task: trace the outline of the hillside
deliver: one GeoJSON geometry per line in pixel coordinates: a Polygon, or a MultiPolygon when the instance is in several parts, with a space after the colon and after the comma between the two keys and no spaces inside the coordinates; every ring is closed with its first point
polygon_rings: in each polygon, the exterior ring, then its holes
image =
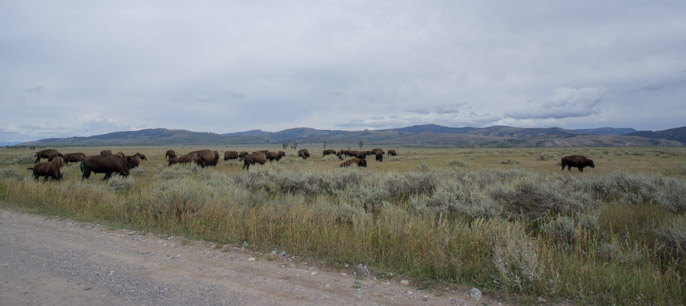
{"type": "Polygon", "coordinates": [[[649,138],[660,139],[667,139],[677,141],[686,144],[686,127],[678,127],[680,128],[675,128],[659,131],[640,131],[627,134],[629,136],[636,136],[649,138]]]}
{"type": "Polygon", "coordinates": [[[331,130],[321,130],[301,127],[275,132],[256,130],[223,134],[166,129],[151,129],[117,132],[94,136],[45,139],[21,144],[36,146],[89,146],[150,145],[244,145],[281,144],[295,140],[302,144],[327,142],[332,145],[356,146],[360,140],[369,145],[389,145],[409,147],[554,147],[585,146],[680,146],[686,143],[685,128],[681,128],[657,132],[645,132],[647,136],[636,135],[632,133],[625,135],[614,135],[619,129],[606,128],[598,129],[598,135],[590,135],[573,130],[567,130],[560,128],[521,128],[505,126],[495,126],[483,128],[473,128],[469,127],[457,128],[434,125],[418,125],[403,128],[391,129],[354,131],[331,130]]]}

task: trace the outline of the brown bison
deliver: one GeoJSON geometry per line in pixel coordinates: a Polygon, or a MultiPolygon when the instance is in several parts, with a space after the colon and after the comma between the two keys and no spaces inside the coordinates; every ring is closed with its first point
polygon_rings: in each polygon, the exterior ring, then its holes
{"type": "Polygon", "coordinates": [[[191,152],[188,154],[192,153],[196,153],[198,156],[196,163],[202,167],[211,166],[216,166],[219,160],[219,155],[218,151],[213,151],[206,149],[202,150],[200,150],[191,152]]]}
{"type": "Polygon", "coordinates": [[[336,155],[336,151],[335,150],[331,150],[329,149],[330,150],[325,150],[322,152],[324,157],[325,156],[332,154],[332,155],[336,155]]]}
{"type": "Polygon", "coordinates": [[[397,156],[397,152],[394,150],[388,150],[389,157],[390,156],[397,156]]]}
{"type": "Polygon", "coordinates": [[[224,160],[227,161],[231,159],[238,159],[238,152],[234,151],[226,151],[224,154],[224,160]]]}
{"type": "Polygon", "coordinates": [[[179,156],[177,156],[175,151],[171,149],[170,149],[166,151],[165,156],[166,159],[172,158],[176,158],[179,156]]]}
{"type": "Polygon", "coordinates": [[[376,151],[375,155],[376,161],[381,162],[383,161],[383,151],[376,151]]]}
{"type": "Polygon", "coordinates": [[[141,161],[138,154],[135,154],[131,156],[126,156],[126,160],[129,166],[129,169],[133,169],[139,166],[141,161]]]}
{"type": "Polygon", "coordinates": [[[107,155],[112,155],[112,151],[110,150],[102,150],[100,153],[100,155],[104,156],[107,155]]]}
{"type": "Polygon", "coordinates": [[[365,159],[368,154],[368,151],[349,151],[350,156],[353,156],[360,159],[365,159]]]}
{"type": "Polygon", "coordinates": [[[36,152],[36,158],[35,163],[41,162],[40,161],[40,159],[45,158],[49,160],[47,161],[52,161],[52,159],[58,156],[63,157],[63,154],[58,151],[59,150],[53,149],[47,149],[36,152]]]}
{"type": "Polygon", "coordinates": [[[123,158],[127,158],[126,157],[125,153],[121,152],[116,152],[118,153],[113,154],[119,156],[123,158]]]}
{"type": "Polygon", "coordinates": [[[39,163],[35,165],[31,168],[27,168],[27,170],[32,170],[35,179],[37,182],[40,176],[44,176],[44,181],[48,181],[48,177],[52,177],[55,180],[60,180],[63,178],[63,174],[61,173],[60,168],[62,165],[62,157],[57,156],[50,161],[39,163]]]}
{"type": "Polygon", "coordinates": [[[568,156],[562,157],[561,161],[562,169],[563,171],[566,166],[571,173],[571,167],[577,167],[579,170],[579,172],[583,172],[583,168],[587,166],[594,168],[595,166],[592,160],[588,159],[584,156],[578,155],[568,156]]]}
{"type": "Polygon", "coordinates": [[[254,152],[256,153],[249,154],[244,156],[243,159],[244,164],[242,168],[243,169],[249,170],[250,165],[252,165],[256,163],[263,165],[266,163],[266,157],[263,153],[259,152],[254,152]]]}
{"type": "Polygon", "coordinates": [[[385,153],[382,148],[375,148],[369,151],[372,153],[369,155],[377,155],[377,152],[381,152],[382,155],[385,154],[385,153]]]}
{"type": "Polygon", "coordinates": [[[83,153],[77,152],[79,153],[70,153],[64,154],[64,161],[67,166],[69,162],[80,162],[87,156],[83,153]]]}
{"type": "Polygon", "coordinates": [[[277,152],[279,159],[279,160],[287,155],[286,154],[284,151],[279,151],[277,152]]]}
{"type": "Polygon", "coordinates": [[[305,159],[309,158],[310,156],[309,150],[307,149],[302,149],[298,151],[298,157],[305,159]]]}
{"type": "Polygon", "coordinates": [[[354,158],[340,164],[339,168],[340,167],[348,167],[352,165],[353,164],[357,164],[359,168],[360,167],[366,167],[367,165],[366,159],[354,158]]]}
{"type": "Polygon", "coordinates": [[[137,155],[141,160],[147,160],[147,157],[145,155],[138,152],[137,152],[133,155],[137,155]]]}
{"type": "Polygon", "coordinates": [[[179,163],[179,158],[172,157],[167,160],[168,162],[168,166],[170,166],[174,164],[179,163]]]}
{"type": "Polygon", "coordinates": [[[109,154],[111,155],[100,155],[88,156],[81,161],[82,179],[88,179],[91,173],[91,172],[98,173],[105,173],[104,180],[109,179],[113,173],[117,173],[125,177],[129,175],[129,165],[125,158],[118,155],[109,154]]]}
{"type": "Polygon", "coordinates": [[[244,157],[248,155],[249,155],[249,153],[245,151],[243,151],[239,153],[238,156],[238,160],[243,160],[244,157]]]}
{"type": "Polygon", "coordinates": [[[282,158],[281,157],[278,153],[274,152],[267,152],[267,154],[265,154],[266,158],[271,162],[275,160],[278,161],[282,158]]]}

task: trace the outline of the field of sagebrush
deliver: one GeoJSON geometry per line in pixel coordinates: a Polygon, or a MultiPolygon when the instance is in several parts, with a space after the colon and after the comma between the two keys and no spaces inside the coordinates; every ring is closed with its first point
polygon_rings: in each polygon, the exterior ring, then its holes
{"type": "MultiPolygon", "coordinates": [[[[401,273],[421,284],[471,284],[491,292],[511,293],[586,304],[686,304],[686,148],[456,149],[398,149],[398,157],[387,157],[380,163],[369,158],[368,168],[340,168],[336,156],[321,157],[321,147],[307,146],[313,157],[307,160],[296,159],[294,150],[288,150],[286,159],[241,171],[242,162],[221,160],[217,167],[201,168],[195,165],[167,166],[163,155],[167,148],[115,147],[112,152],[143,153],[149,158],[126,179],[115,175],[108,181],[102,181],[102,173],[82,181],[78,164],[65,166],[63,181],[35,182],[29,170],[36,150],[0,149],[0,205],[44,213],[224,243],[245,243],[259,250],[283,249],[292,254],[316,258],[334,265],[363,263],[373,268],[379,278],[401,273]],[[596,167],[569,171],[559,169],[561,156],[580,153],[594,160],[596,167]]],[[[105,148],[58,148],[62,153],[79,152],[94,154],[105,148]]],[[[281,150],[275,147],[229,148],[236,151],[281,150]]],[[[178,147],[177,154],[199,149],[178,147]]],[[[222,152],[228,148],[211,148],[222,152]]]]}

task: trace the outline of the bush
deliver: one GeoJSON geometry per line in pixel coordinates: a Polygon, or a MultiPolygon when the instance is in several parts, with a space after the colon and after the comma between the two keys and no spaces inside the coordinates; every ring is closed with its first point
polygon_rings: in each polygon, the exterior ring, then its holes
{"type": "Polygon", "coordinates": [[[110,190],[114,192],[125,192],[129,190],[133,187],[135,183],[133,179],[131,178],[127,178],[120,176],[112,176],[108,181],[108,185],[110,190]]]}
{"type": "Polygon", "coordinates": [[[658,238],[667,245],[673,248],[686,247],[686,215],[679,215],[663,223],[659,226],[653,230],[653,231],[658,238]]]}
{"type": "Polygon", "coordinates": [[[214,191],[205,184],[189,178],[182,178],[178,180],[163,182],[159,184],[153,184],[150,188],[151,200],[149,204],[152,213],[157,214],[161,214],[174,216],[180,219],[182,215],[195,213],[201,210],[207,202],[211,200],[214,191]]]}

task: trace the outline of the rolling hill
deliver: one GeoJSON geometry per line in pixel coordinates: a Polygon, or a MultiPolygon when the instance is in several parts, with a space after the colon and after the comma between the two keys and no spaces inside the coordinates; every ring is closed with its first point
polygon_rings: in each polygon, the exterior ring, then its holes
{"type": "Polygon", "coordinates": [[[435,125],[417,125],[402,128],[390,129],[354,131],[332,130],[321,130],[301,127],[272,132],[258,130],[221,134],[170,129],[148,129],[136,131],[124,131],[86,137],[52,138],[23,143],[20,145],[37,146],[111,146],[136,145],[142,146],[151,145],[167,146],[178,145],[250,145],[281,144],[295,140],[302,144],[315,143],[320,144],[325,141],[332,145],[356,146],[360,140],[369,145],[389,145],[410,147],[535,147],[608,146],[682,146],[686,141],[686,127],[656,132],[636,132],[623,135],[616,135],[629,130],[608,128],[595,129],[597,134],[589,134],[591,130],[576,131],[559,128],[521,128],[505,126],[494,126],[483,128],[462,127],[458,128],[435,125]]]}

